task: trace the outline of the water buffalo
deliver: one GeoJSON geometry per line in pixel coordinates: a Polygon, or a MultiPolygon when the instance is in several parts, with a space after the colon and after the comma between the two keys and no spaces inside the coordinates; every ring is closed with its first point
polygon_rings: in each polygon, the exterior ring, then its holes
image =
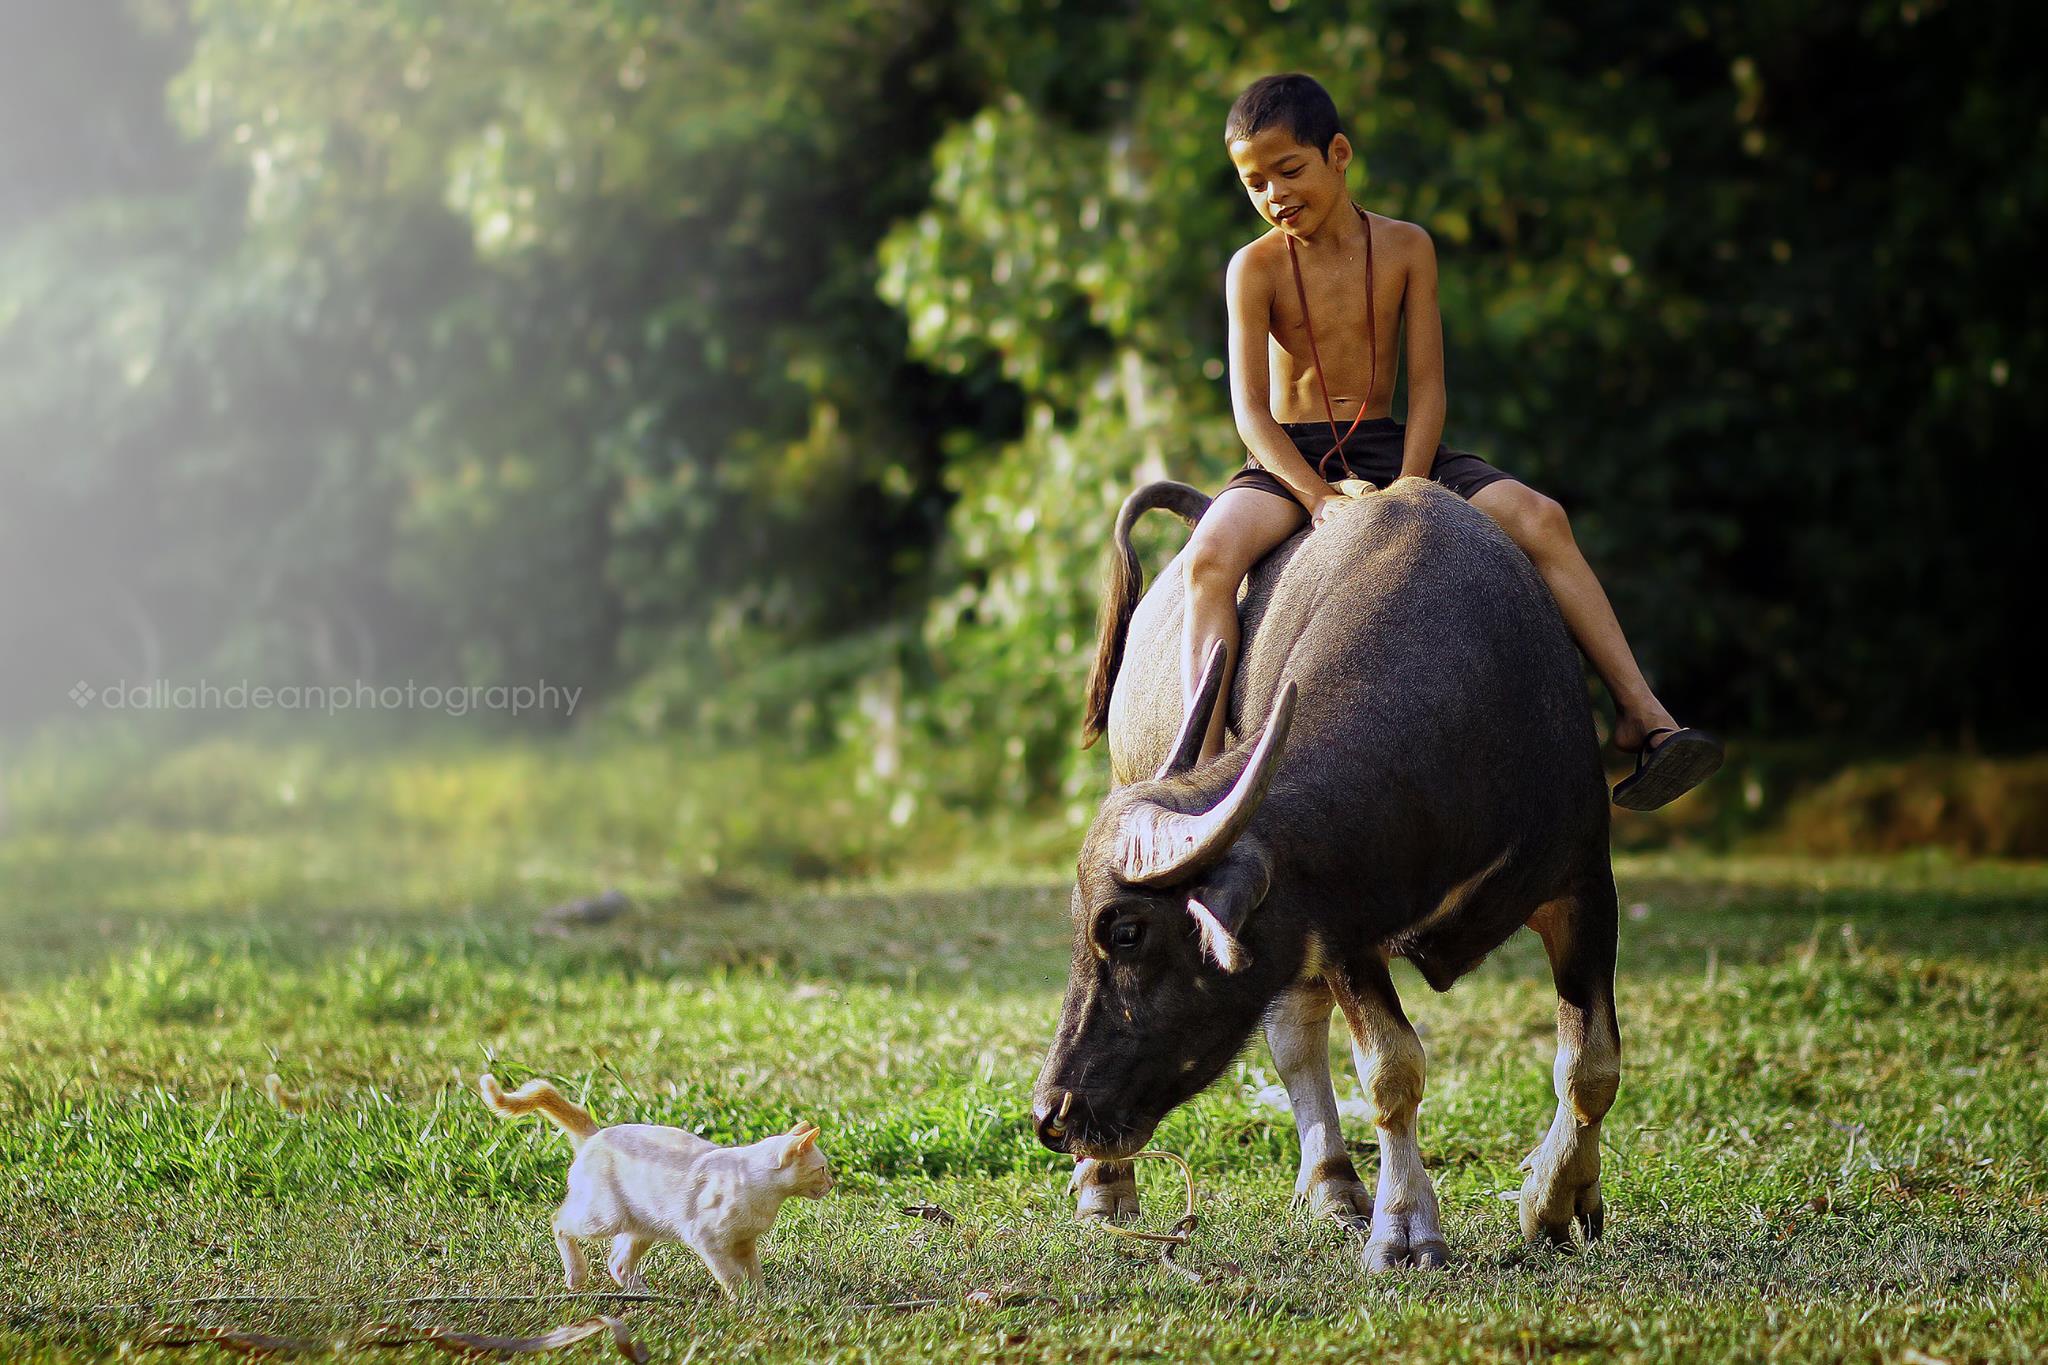
{"type": "Polygon", "coordinates": [[[1240,606],[1243,652],[1225,707],[1232,743],[1205,765],[1194,764],[1220,687],[1224,645],[1212,649],[1196,703],[1184,717],[1178,672],[1184,581],[1171,565],[1143,598],[1129,529],[1144,511],[1163,506],[1194,525],[1210,500],[1188,485],[1155,482],[1131,495],[1119,515],[1089,720],[1109,735],[1113,787],[1084,838],[1072,900],[1073,956],[1058,1029],[1035,1087],[1032,1120],[1045,1145],[1076,1156],[1081,1216],[1125,1217],[1137,1212],[1129,1161],[1165,1115],[1215,1081],[1262,1023],[1301,1135],[1300,1195],[1317,1208],[1371,1214],[1368,1267],[1440,1266],[1447,1257],[1436,1199],[1416,1142],[1425,1053],[1396,996],[1388,964],[1405,957],[1441,992],[1525,924],[1543,939],[1559,996],[1555,1121],[1528,1161],[1519,1205],[1524,1236],[1568,1241],[1574,1218],[1589,1239],[1602,1231],[1599,1129],[1619,1086],[1619,1041],[1612,990],[1617,924],[1606,791],[1579,661],[1550,595],[1528,561],[1490,519],[1432,482],[1410,479],[1344,507],[1320,529],[1301,531],[1252,569],[1240,606]],[[1369,1196],[1343,1146],[1327,1057],[1332,1005],[1342,1010],[1379,1141],[1377,1195],[1369,1196]]]}

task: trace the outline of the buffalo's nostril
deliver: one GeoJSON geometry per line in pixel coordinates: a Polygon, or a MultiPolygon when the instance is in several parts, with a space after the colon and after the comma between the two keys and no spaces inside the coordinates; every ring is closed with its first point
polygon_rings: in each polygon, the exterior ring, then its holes
{"type": "Polygon", "coordinates": [[[1073,1097],[1071,1092],[1062,1092],[1060,1102],[1056,1109],[1048,1106],[1036,1109],[1034,1116],[1034,1128],[1041,1142],[1053,1151],[1065,1151],[1065,1142],[1068,1132],[1066,1120],[1072,1105],[1073,1097]]]}

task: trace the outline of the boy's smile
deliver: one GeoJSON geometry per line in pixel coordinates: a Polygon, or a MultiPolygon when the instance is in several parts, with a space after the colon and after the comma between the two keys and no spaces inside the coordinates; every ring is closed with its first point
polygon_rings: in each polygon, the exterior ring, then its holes
{"type": "Polygon", "coordinates": [[[1351,147],[1342,132],[1333,137],[1327,158],[1315,149],[1301,144],[1286,126],[1272,125],[1229,143],[1228,152],[1252,203],[1265,220],[1304,242],[1322,241],[1324,225],[1332,222],[1331,210],[1342,207],[1348,211],[1333,223],[1338,234],[1350,231],[1349,195],[1343,175],[1351,156],[1351,147]]]}

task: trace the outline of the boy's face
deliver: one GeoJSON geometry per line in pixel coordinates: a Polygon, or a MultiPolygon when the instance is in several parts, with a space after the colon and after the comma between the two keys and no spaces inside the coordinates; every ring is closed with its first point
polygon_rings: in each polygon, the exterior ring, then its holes
{"type": "Polygon", "coordinates": [[[1348,209],[1349,196],[1343,176],[1352,153],[1348,141],[1341,132],[1334,137],[1327,156],[1296,141],[1292,131],[1282,126],[1269,126],[1248,137],[1229,142],[1228,153],[1255,209],[1268,222],[1297,237],[1306,238],[1314,234],[1334,209],[1348,209]]]}

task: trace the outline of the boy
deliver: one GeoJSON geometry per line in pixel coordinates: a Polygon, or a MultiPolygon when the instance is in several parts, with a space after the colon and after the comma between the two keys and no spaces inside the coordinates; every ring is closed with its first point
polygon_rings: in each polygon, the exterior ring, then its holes
{"type": "MultiPolygon", "coordinates": [[[[1328,92],[1306,74],[1263,77],[1240,94],[1226,122],[1226,146],[1253,206],[1273,229],[1235,253],[1227,272],[1231,393],[1238,431],[1251,453],[1200,520],[1183,556],[1187,594],[1182,675],[1184,697],[1190,703],[1212,640],[1229,644],[1226,668],[1234,671],[1238,641],[1237,590],[1250,566],[1304,524],[1318,527],[1349,495],[1366,496],[1399,478],[1431,477],[1494,518],[1539,569],[1573,634],[1617,704],[1613,744],[1637,755],[1636,771],[1614,789],[1616,803],[1642,811],[1663,805],[1714,773],[1723,748],[1710,734],[1678,725],[1644,680],[1603,591],[1578,549],[1561,506],[1476,457],[1439,444],[1447,404],[1432,240],[1420,226],[1367,213],[1350,199],[1344,177],[1352,152],[1328,92]],[[1409,375],[1406,428],[1390,418],[1397,344],[1405,340],[1409,375]],[[1324,474],[1345,481],[1341,493],[1324,474]]],[[[1222,749],[1225,707],[1217,707],[1201,753],[1203,761],[1222,749]]]]}

